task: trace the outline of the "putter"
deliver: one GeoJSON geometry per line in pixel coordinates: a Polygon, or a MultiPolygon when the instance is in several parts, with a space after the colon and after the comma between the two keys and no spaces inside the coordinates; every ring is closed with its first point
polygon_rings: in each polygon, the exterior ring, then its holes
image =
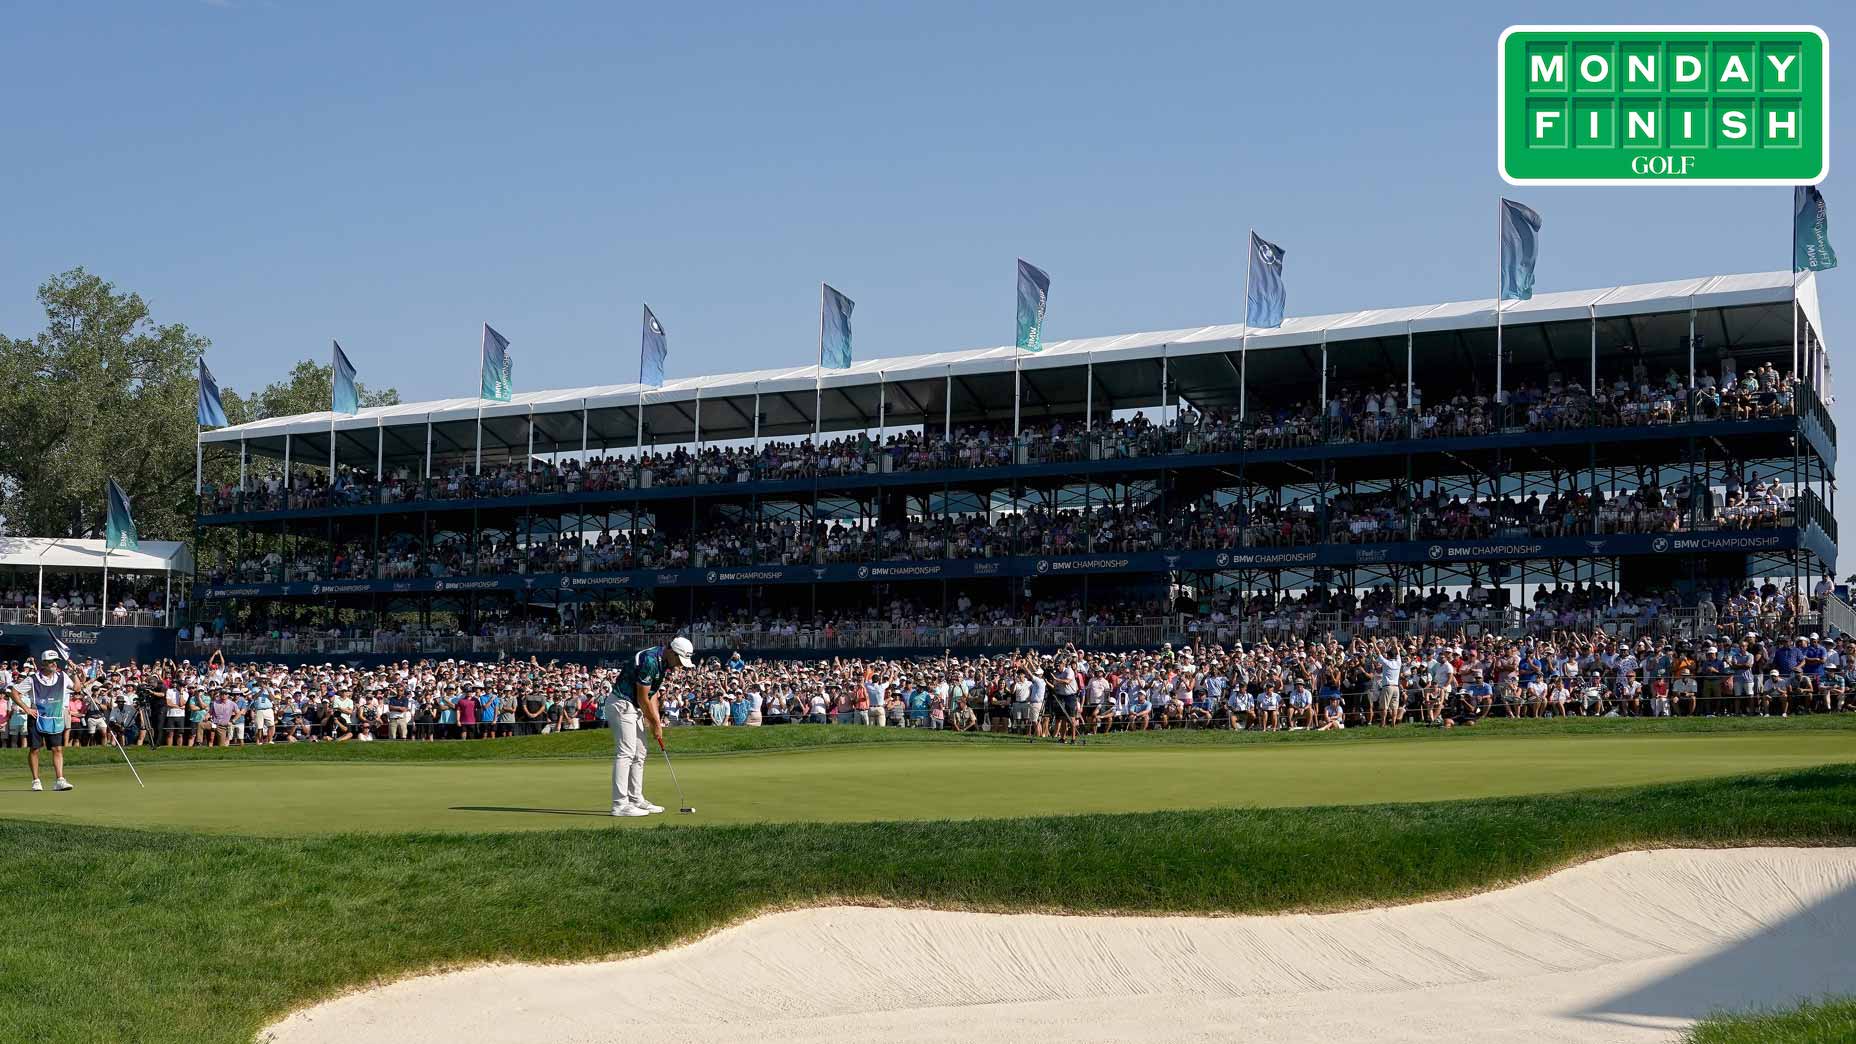
{"type": "Polygon", "coordinates": [[[671,760],[666,747],[660,742],[660,750],[663,754],[669,771],[679,795],[680,806],[678,810],[679,814],[694,814],[697,809],[687,804],[687,799],[682,790],[674,770],[674,765],[671,760]]]}

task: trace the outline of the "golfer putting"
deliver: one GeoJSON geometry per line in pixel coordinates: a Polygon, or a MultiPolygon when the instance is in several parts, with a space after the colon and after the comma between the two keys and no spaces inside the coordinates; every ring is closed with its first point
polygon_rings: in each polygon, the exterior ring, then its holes
{"type": "MultiPolygon", "coordinates": [[[[656,698],[665,680],[678,669],[693,667],[693,645],[687,637],[677,636],[666,646],[653,646],[637,652],[621,670],[610,691],[604,712],[614,735],[615,751],[612,780],[612,817],[640,817],[664,812],[664,808],[648,801],[643,794],[643,772],[648,755],[647,738],[664,750],[663,725],[656,698]]],[[[685,803],[679,811],[694,812],[685,803]]]]}

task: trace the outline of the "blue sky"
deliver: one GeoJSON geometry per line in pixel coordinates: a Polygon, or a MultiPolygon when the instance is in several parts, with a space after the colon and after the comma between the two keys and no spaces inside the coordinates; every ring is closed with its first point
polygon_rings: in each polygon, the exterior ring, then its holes
{"type": "MultiPolygon", "coordinates": [[[[45,276],[79,264],[148,297],[159,320],[182,320],[214,341],[210,360],[223,383],[249,389],[340,338],[366,381],[416,399],[474,393],[478,323],[487,319],[515,343],[518,390],[628,381],[636,377],[639,301],[648,299],[670,332],[672,376],[810,361],[816,352],[817,281],[827,279],[856,300],[861,357],[1001,344],[1012,338],[1012,259],[1025,255],[1052,272],[1049,339],[1233,321],[1240,315],[1244,230],[1252,224],[1287,249],[1290,314],[1487,295],[1494,261],[1494,42],[1508,21],[1744,22],[1745,4],[1556,5],[1550,12],[1467,4],[1415,16],[1392,5],[1097,4],[449,4],[154,1],[15,6],[0,44],[9,222],[0,261],[0,330],[24,336],[41,326],[33,290],[45,276]]],[[[1785,266],[1789,245],[1787,189],[1511,189],[1545,215],[1540,287],[1555,289],[1785,266]]],[[[1834,142],[1849,128],[1855,18],[1823,4],[1760,6],[1764,20],[1821,24],[1832,40],[1834,142]]],[[[1840,192],[1832,161],[1832,235],[1856,259],[1856,195],[1840,192]]],[[[1826,276],[1831,344],[1838,344],[1840,287],[1856,273],[1826,276]]]]}

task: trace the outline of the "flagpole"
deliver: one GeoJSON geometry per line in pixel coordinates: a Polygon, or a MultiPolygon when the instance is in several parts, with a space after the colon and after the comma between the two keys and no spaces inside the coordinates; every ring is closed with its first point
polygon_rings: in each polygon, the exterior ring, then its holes
{"type": "Polygon", "coordinates": [[[1022,349],[1014,353],[1014,393],[1013,436],[1015,441],[1020,433],[1020,410],[1022,378],[1021,371],[1022,349]]]}
{"type": "Polygon", "coordinates": [[[337,414],[336,405],[336,386],[339,379],[339,344],[332,339],[331,370],[331,397],[330,408],[331,416],[329,428],[330,439],[329,460],[329,486],[330,506],[333,506],[333,499],[336,470],[336,444],[335,423],[337,414]]]}
{"type": "Polygon", "coordinates": [[[1501,243],[1504,216],[1504,200],[1498,196],[1497,229],[1498,233],[1497,270],[1497,289],[1495,297],[1495,312],[1497,336],[1497,357],[1495,361],[1495,407],[1496,421],[1498,429],[1505,424],[1502,388],[1503,369],[1502,288],[1501,243]]]}
{"type": "Polygon", "coordinates": [[[1791,230],[1791,256],[1788,263],[1791,287],[1792,354],[1792,376],[1795,380],[1799,375],[1797,284],[1796,244],[1797,234],[1796,187],[1794,190],[1794,204],[1790,222],[1791,230]]]}
{"type": "Polygon", "coordinates": [[[1247,231],[1245,274],[1244,313],[1240,349],[1240,426],[1246,417],[1247,411],[1247,347],[1249,332],[1250,274],[1255,253],[1255,236],[1253,227],[1247,231]]]}
{"type": "MultiPolygon", "coordinates": [[[[642,482],[642,472],[644,417],[644,407],[646,380],[645,365],[644,335],[641,331],[641,342],[639,384],[636,418],[636,450],[635,459],[640,471],[637,481],[642,482]]],[[[644,308],[643,324],[645,331],[649,329],[652,317],[647,303],[644,308]]]]}
{"type": "Polygon", "coordinates": [[[819,334],[819,349],[818,362],[815,367],[815,428],[813,438],[815,452],[819,442],[822,425],[822,384],[823,340],[825,316],[825,283],[821,281],[820,288],[819,334]]]}

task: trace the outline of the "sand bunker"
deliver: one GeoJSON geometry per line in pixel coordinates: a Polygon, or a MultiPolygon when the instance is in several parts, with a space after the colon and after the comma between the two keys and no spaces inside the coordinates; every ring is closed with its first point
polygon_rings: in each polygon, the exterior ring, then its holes
{"type": "Polygon", "coordinates": [[[565,966],[501,965],[415,979],[341,998],[297,1013],[270,1030],[278,1044],[407,1044],[472,1042],[983,1041],[1042,1044],[1064,1041],[1385,1041],[1571,1042],[1664,1041],[1701,1014],[1856,989],[1856,848],[1647,851],[1606,858],[1521,886],[1470,898],[1340,914],[1214,918],[1000,915],[838,907],[766,916],[679,949],[630,960],[565,966]]]}

